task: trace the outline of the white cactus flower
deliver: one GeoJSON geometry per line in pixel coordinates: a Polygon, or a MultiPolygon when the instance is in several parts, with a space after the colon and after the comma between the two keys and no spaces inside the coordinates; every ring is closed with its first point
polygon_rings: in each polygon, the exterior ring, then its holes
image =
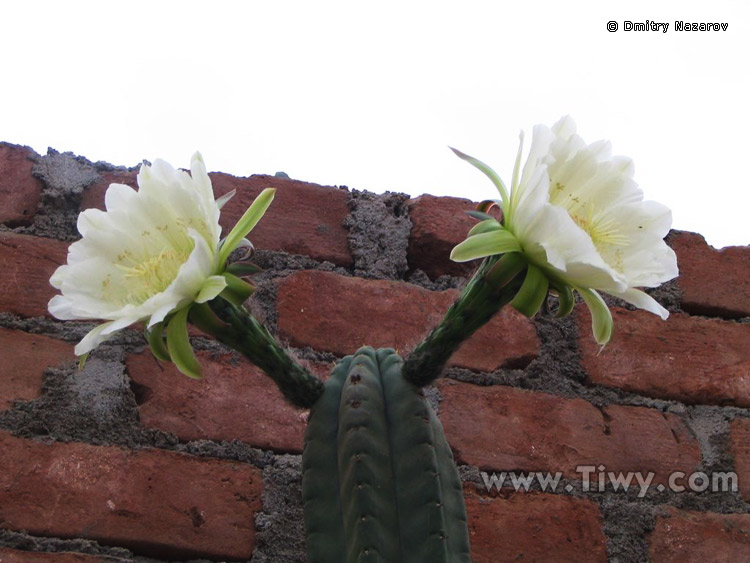
{"type": "Polygon", "coordinates": [[[601,345],[610,339],[612,328],[611,314],[597,292],[605,292],[667,319],[668,311],[638,287],[656,287],[678,275],[676,256],[663,240],[671,227],[671,211],[661,204],[643,200],[643,194],[633,179],[633,164],[629,158],[610,155],[610,143],[601,141],[588,145],[577,135],[574,121],[565,116],[551,128],[541,125],[534,127],[532,144],[525,164],[521,170],[522,138],[509,192],[491,168],[476,160],[456,151],[459,156],[476,166],[491,178],[500,192],[504,223],[488,218],[473,229],[468,238],[453,250],[452,259],[461,261],[515,251],[521,252],[531,268],[537,269],[558,292],[564,286],[577,290],[592,311],[594,335],[601,345]]]}
{"type": "Polygon", "coordinates": [[[162,160],[156,160],[152,166],[142,165],[137,178],[139,190],[120,184],[111,184],[105,194],[106,211],[88,209],[79,214],[77,226],[82,238],[70,245],[66,265],[59,266],[49,281],[61,293],[50,300],[48,309],[57,319],[102,319],[108,321],[91,330],[75,348],[76,355],[85,355],[120,330],[138,321],[144,321],[149,328],[158,326],[160,340],[165,317],[176,313],[180,323],[186,322],[188,305],[209,301],[221,293],[232,280],[223,272],[226,258],[263,214],[273,198],[273,190],[268,190],[255,201],[262,200],[250,218],[243,217],[222,246],[220,242],[221,229],[219,222],[220,208],[233,193],[215,201],[211,182],[200,154],[196,152],[191,161],[191,173],[176,169],[162,160]]]}

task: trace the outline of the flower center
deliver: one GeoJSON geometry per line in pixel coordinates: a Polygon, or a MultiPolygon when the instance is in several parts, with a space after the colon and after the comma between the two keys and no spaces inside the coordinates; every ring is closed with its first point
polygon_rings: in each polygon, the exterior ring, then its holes
{"type": "Polygon", "coordinates": [[[620,233],[618,226],[613,218],[594,217],[592,211],[587,216],[583,217],[571,213],[571,217],[578,226],[588,234],[597,248],[605,245],[622,246],[628,246],[628,240],[626,236],[620,233]]]}
{"type": "Polygon", "coordinates": [[[187,261],[191,251],[183,251],[171,248],[160,250],[158,255],[148,257],[142,261],[138,262],[128,253],[117,258],[128,259],[132,265],[114,264],[114,266],[123,272],[128,293],[124,296],[124,302],[134,304],[141,304],[151,297],[165,290],[174,280],[177,276],[180,266],[187,261]]]}

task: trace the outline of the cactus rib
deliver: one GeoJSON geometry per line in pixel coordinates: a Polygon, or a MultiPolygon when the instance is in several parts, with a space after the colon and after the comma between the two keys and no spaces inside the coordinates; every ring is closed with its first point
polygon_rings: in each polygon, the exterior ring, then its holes
{"type": "Polygon", "coordinates": [[[410,563],[469,562],[469,546],[461,482],[439,422],[419,390],[403,379],[401,372],[403,361],[392,349],[374,350],[366,346],[339,364],[326,384],[323,395],[311,412],[303,455],[303,493],[310,562],[341,563],[365,562],[410,563]]]}

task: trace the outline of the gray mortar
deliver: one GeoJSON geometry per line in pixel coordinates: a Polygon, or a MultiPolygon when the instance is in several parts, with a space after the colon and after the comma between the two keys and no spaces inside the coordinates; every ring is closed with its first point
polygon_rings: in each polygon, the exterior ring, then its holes
{"type": "Polygon", "coordinates": [[[734,466],[729,444],[730,422],[734,414],[740,413],[741,409],[730,409],[718,407],[702,406],[696,406],[688,409],[688,416],[684,419],[700,443],[702,454],[702,471],[730,471],[734,466]]]}
{"type": "Polygon", "coordinates": [[[359,277],[381,279],[402,279],[408,269],[407,256],[407,247],[412,225],[405,204],[408,196],[403,194],[389,193],[378,195],[365,191],[352,190],[349,201],[350,213],[344,224],[349,230],[349,248],[354,260],[354,274],[359,277]]]}
{"type": "Polygon", "coordinates": [[[69,241],[79,239],[76,224],[84,189],[99,179],[99,171],[110,166],[104,163],[94,164],[84,158],[69,152],[60,153],[50,148],[45,156],[37,156],[35,164],[32,169],[32,174],[43,182],[44,186],[41,195],[38,209],[31,227],[16,228],[16,232],[69,241]]]}
{"type": "Polygon", "coordinates": [[[54,538],[35,537],[27,534],[0,529],[0,546],[25,551],[48,553],[57,553],[72,552],[96,556],[105,562],[119,562],[132,561],[140,563],[149,563],[156,562],[156,560],[135,555],[127,549],[123,548],[102,546],[95,541],[80,539],[65,540],[54,538]]]}
{"type": "Polygon", "coordinates": [[[307,561],[304,531],[304,521],[302,501],[301,455],[281,455],[276,457],[273,463],[265,468],[263,472],[264,489],[263,494],[263,512],[256,514],[256,538],[257,546],[251,559],[252,563],[303,563],[307,561]]]}

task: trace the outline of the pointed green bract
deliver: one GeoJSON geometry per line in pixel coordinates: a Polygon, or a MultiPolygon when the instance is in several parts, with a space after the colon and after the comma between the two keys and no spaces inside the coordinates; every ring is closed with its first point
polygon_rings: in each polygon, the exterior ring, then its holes
{"type": "Polygon", "coordinates": [[[509,252],[515,252],[521,250],[519,243],[511,233],[503,229],[472,235],[454,248],[451,253],[450,258],[455,261],[462,262],[509,252]]]}
{"type": "Polygon", "coordinates": [[[490,218],[482,221],[473,227],[469,232],[468,236],[470,237],[475,235],[484,233],[489,232],[501,230],[503,229],[502,225],[494,218],[490,218]]]}
{"type": "Polygon", "coordinates": [[[164,323],[160,322],[145,330],[147,340],[153,355],[159,360],[167,362],[171,362],[171,358],[163,337],[164,323]]]}
{"type": "Polygon", "coordinates": [[[592,319],[592,327],[593,335],[597,343],[603,347],[608,343],[611,338],[613,330],[613,321],[611,313],[608,307],[599,293],[593,289],[575,287],[575,289],[580,293],[590,311],[592,319]]]}
{"type": "Polygon", "coordinates": [[[271,188],[266,188],[254,201],[225,239],[223,244],[219,253],[219,264],[221,268],[231,253],[255,226],[263,216],[273,200],[275,193],[275,189],[271,188]]]}
{"type": "Polygon", "coordinates": [[[199,293],[194,300],[197,303],[204,303],[214,298],[222,292],[227,285],[226,279],[222,276],[218,275],[214,275],[209,277],[204,284],[199,293]]]}
{"type": "Polygon", "coordinates": [[[232,190],[226,194],[216,199],[216,204],[219,209],[223,209],[222,208],[236,193],[236,189],[232,190]]]}
{"type": "Polygon", "coordinates": [[[565,317],[571,313],[575,305],[575,301],[572,289],[567,284],[553,285],[558,294],[558,309],[556,315],[559,318],[565,317]]]}
{"type": "Polygon", "coordinates": [[[456,149],[452,148],[450,149],[460,158],[473,165],[487,176],[497,188],[501,196],[504,210],[508,208],[509,200],[509,194],[507,189],[498,174],[490,167],[477,159],[466,154],[456,149]]]}
{"type": "Polygon", "coordinates": [[[84,369],[87,360],[89,355],[88,351],[87,353],[81,355],[78,359],[78,370],[81,371],[84,369]]]}
{"type": "Polygon", "coordinates": [[[227,266],[225,272],[232,274],[236,276],[241,277],[249,276],[262,271],[262,268],[250,262],[233,262],[227,266]]]}
{"type": "Polygon", "coordinates": [[[167,336],[167,346],[171,359],[180,371],[191,378],[198,379],[202,378],[202,368],[196,357],[189,340],[187,325],[187,319],[189,311],[189,307],[184,307],[177,312],[171,319],[168,324],[166,332],[167,336]]]}
{"type": "Polygon", "coordinates": [[[237,307],[241,307],[247,299],[251,296],[254,291],[254,287],[233,274],[225,272],[223,276],[226,280],[226,288],[222,291],[221,296],[222,297],[237,307]]]}
{"type": "Polygon", "coordinates": [[[477,219],[481,221],[490,220],[497,220],[493,216],[485,212],[477,210],[471,210],[469,211],[465,211],[465,213],[473,218],[477,219]]]}

